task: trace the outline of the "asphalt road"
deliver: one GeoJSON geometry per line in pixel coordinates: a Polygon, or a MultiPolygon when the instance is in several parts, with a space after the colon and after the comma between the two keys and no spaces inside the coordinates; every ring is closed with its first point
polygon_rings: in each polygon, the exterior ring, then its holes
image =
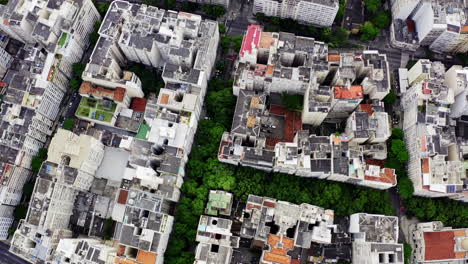
{"type": "Polygon", "coordinates": [[[0,264],[29,264],[31,263],[24,260],[9,252],[9,246],[1,242],[0,243],[0,264]]]}

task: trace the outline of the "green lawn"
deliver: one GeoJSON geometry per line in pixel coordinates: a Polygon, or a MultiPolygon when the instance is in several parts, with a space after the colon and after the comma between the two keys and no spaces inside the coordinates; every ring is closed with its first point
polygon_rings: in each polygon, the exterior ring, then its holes
{"type": "Polygon", "coordinates": [[[109,107],[103,106],[105,105],[100,102],[98,102],[97,107],[97,109],[109,112],[114,112],[116,108],[117,104],[113,103],[109,107]]]}
{"type": "Polygon", "coordinates": [[[80,106],[77,110],[76,115],[84,117],[88,117],[90,112],[90,109],[89,108],[80,106]]]}
{"type": "Polygon", "coordinates": [[[136,137],[136,138],[141,139],[147,140],[145,139],[147,139],[147,135],[150,130],[150,126],[149,126],[146,124],[141,124],[137,134],[136,137]]]}
{"type": "Polygon", "coordinates": [[[83,97],[80,102],[80,104],[75,115],[87,118],[105,122],[111,122],[115,111],[117,106],[113,101],[109,108],[105,107],[100,100],[93,99],[91,98],[83,97]]]}
{"type": "Polygon", "coordinates": [[[113,115],[113,114],[108,112],[97,110],[96,109],[94,119],[95,119],[100,121],[111,122],[113,115]]]}
{"type": "Polygon", "coordinates": [[[64,34],[63,32],[58,43],[59,46],[62,47],[63,47],[67,39],[68,34],[64,32],[64,34]]]}

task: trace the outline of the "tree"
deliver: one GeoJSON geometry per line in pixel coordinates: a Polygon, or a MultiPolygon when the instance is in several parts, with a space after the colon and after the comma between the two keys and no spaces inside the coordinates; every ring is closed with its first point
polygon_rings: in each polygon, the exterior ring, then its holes
{"type": "Polygon", "coordinates": [[[391,21],[391,15],[390,11],[386,11],[376,14],[372,20],[372,22],[377,28],[382,29],[386,28],[390,25],[391,21]]]}
{"type": "Polygon", "coordinates": [[[364,0],[364,4],[367,10],[371,13],[375,13],[381,6],[381,0],[364,0]]]}
{"type": "Polygon", "coordinates": [[[16,206],[14,210],[13,215],[15,219],[15,221],[18,221],[22,219],[25,219],[27,212],[28,208],[27,204],[21,204],[17,206],[16,206]]]}
{"type": "Polygon", "coordinates": [[[347,43],[349,35],[349,32],[345,29],[342,27],[338,27],[333,29],[330,36],[328,36],[329,41],[328,45],[332,47],[333,48],[337,48],[341,47],[347,43]]]}
{"type": "Polygon", "coordinates": [[[258,12],[260,13],[256,13],[255,16],[258,21],[263,22],[265,21],[267,17],[266,17],[264,13],[258,12]]]}
{"type": "Polygon", "coordinates": [[[416,60],[410,60],[410,62],[409,60],[406,66],[406,67],[408,70],[412,68],[417,62],[416,60]]]}
{"type": "Polygon", "coordinates": [[[165,2],[165,6],[167,10],[168,9],[172,10],[176,8],[176,0],[166,0],[165,2]]]}
{"type": "Polygon", "coordinates": [[[335,22],[340,22],[342,19],[344,15],[345,6],[346,2],[345,0],[339,0],[339,8],[335,18],[335,22]]]}
{"type": "Polygon", "coordinates": [[[81,78],[83,72],[84,72],[86,65],[81,63],[74,63],[72,66],[72,70],[75,76],[77,76],[81,78]]]}
{"type": "Polygon", "coordinates": [[[289,110],[295,111],[296,110],[302,110],[303,108],[303,96],[301,95],[291,95],[284,92],[281,96],[281,101],[284,106],[289,110]]]}
{"type": "Polygon", "coordinates": [[[229,128],[232,121],[232,117],[236,100],[235,96],[232,94],[232,90],[230,87],[226,87],[226,88],[219,91],[215,91],[209,94],[206,99],[207,111],[209,111],[211,116],[218,122],[224,126],[225,128],[229,128]]]}
{"type": "Polygon", "coordinates": [[[114,231],[114,222],[112,218],[110,217],[105,220],[103,230],[103,239],[105,240],[109,240],[112,238],[114,231]]]}
{"type": "Polygon", "coordinates": [[[226,9],[223,6],[219,5],[206,5],[203,7],[203,11],[206,15],[216,19],[217,18],[222,16],[226,13],[226,9]]]}
{"type": "Polygon", "coordinates": [[[94,31],[90,34],[89,38],[91,47],[92,46],[95,46],[99,38],[98,30],[99,30],[101,23],[100,21],[97,21],[94,26],[94,31]]]}
{"type": "Polygon", "coordinates": [[[404,263],[407,264],[411,264],[412,250],[412,249],[411,245],[405,242],[403,245],[404,247],[404,263]]]}
{"type": "Polygon", "coordinates": [[[412,181],[405,175],[397,175],[398,177],[398,184],[397,182],[399,192],[402,197],[406,199],[408,199],[412,197],[414,192],[414,189],[412,181]]]}
{"type": "Polygon", "coordinates": [[[161,88],[165,86],[161,76],[159,72],[156,72],[153,68],[149,68],[142,64],[132,64],[129,68],[128,66],[128,71],[135,73],[139,78],[142,84],[142,89],[146,97],[150,94],[153,93],[157,94],[161,88]]]}
{"type": "Polygon", "coordinates": [[[72,131],[75,123],[75,119],[71,118],[67,118],[64,122],[62,128],[66,130],[72,131]]]}
{"type": "Polygon", "coordinates": [[[383,98],[385,104],[390,105],[394,105],[396,103],[397,97],[396,93],[392,90],[384,97],[384,100],[383,98]]]}
{"type": "Polygon", "coordinates": [[[47,149],[43,148],[40,148],[37,154],[32,158],[31,165],[31,169],[35,174],[39,173],[40,168],[42,164],[47,158],[47,149]]]}
{"type": "Polygon", "coordinates": [[[101,15],[102,16],[104,17],[110,5],[110,3],[108,2],[98,2],[97,7],[98,11],[101,15]]]}
{"type": "Polygon", "coordinates": [[[363,41],[367,41],[374,40],[380,32],[379,29],[374,26],[371,22],[367,21],[368,22],[365,22],[363,26],[361,26],[360,30],[361,34],[361,38],[363,41]]]}
{"type": "Polygon", "coordinates": [[[23,188],[22,188],[24,200],[29,201],[32,195],[34,187],[34,183],[35,182],[31,181],[23,185],[23,188]]]}
{"type": "Polygon", "coordinates": [[[402,129],[398,128],[393,128],[392,131],[391,138],[394,139],[398,139],[403,140],[404,138],[404,133],[402,129]]]}
{"type": "Polygon", "coordinates": [[[69,85],[72,90],[77,90],[79,89],[81,85],[81,81],[78,78],[74,77],[74,78],[70,80],[70,84],[69,85]]]}
{"type": "Polygon", "coordinates": [[[409,160],[409,155],[406,149],[406,147],[405,142],[399,139],[394,139],[392,140],[391,141],[391,154],[392,156],[397,158],[399,162],[405,162],[409,160]]]}
{"type": "Polygon", "coordinates": [[[226,25],[223,23],[219,23],[218,28],[219,26],[219,33],[222,34],[226,33],[226,25]]]}
{"type": "Polygon", "coordinates": [[[0,5],[7,5],[8,4],[8,0],[0,0],[0,5]]]}

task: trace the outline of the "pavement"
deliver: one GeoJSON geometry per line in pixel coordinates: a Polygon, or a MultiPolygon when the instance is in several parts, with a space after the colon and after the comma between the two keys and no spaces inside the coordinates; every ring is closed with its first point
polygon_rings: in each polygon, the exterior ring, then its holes
{"type": "Polygon", "coordinates": [[[2,242],[0,242],[0,264],[30,264],[30,262],[28,262],[9,252],[9,246],[5,244],[2,242]]]}
{"type": "Polygon", "coordinates": [[[248,25],[256,23],[254,15],[252,14],[253,4],[253,0],[240,0],[238,1],[232,1],[227,14],[225,21],[227,28],[227,34],[231,36],[243,35],[247,29],[248,25]]]}

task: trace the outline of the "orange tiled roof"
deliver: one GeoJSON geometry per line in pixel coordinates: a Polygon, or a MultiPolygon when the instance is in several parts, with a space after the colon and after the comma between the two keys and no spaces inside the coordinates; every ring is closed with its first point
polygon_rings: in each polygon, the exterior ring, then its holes
{"type": "Polygon", "coordinates": [[[117,87],[114,92],[114,101],[123,102],[126,91],[125,88],[119,87],[117,87]]]}
{"type": "Polygon", "coordinates": [[[267,65],[266,75],[271,76],[273,74],[274,70],[274,65],[267,65]]]}
{"type": "Polygon", "coordinates": [[[91,95],[95,96],[96,97],[104,97],[109,98],[117,102],[123,102],[126,93],[126,89],[119,87],[114,90],[101,87],[97,86],[93,86],[90,82],[83,82],[80,87],[79,92],[80,94],[91,95]]]}
{"type": "Polygon", "coordinates": [[[467,236],[466,232],[464,231],[466,230],[460,229],[456,229],[458,230],[453,230],[455,236],[458,237],[463,237],[467,236]]]}
{"type": "Polygon", "coordinates": [[[249,115],[247,119],[246,127],[247,126],[249,128],[251,128],[255,127],[256,123],[256,117],[253,115],[249,115]]]}
{"type": "Polygon", "coordinates": [[[270,32],[262,32],[261,34],[259,46],[261,48],[268,49],[275,43],[275,39],[273,38],[273,34],[270,32]]]}
{"type": "Polygon", "coordinates": [[[468,33],[468,25],[465,25],[461,27],[461,33],[468,33]]]}
{"type": "Polygon", "coordinates": [[[466,252],[456,252],[455,254],[455,258],[458,259],[462,259],[466,258],[466,252]]]}
{"type": "Polygon", "coordinates": [[[295,248],[294,247],[294,240],[289,238],[283,237],[283,242],[282,240],[284,248],[291,249],[295,248]]]}
{"type": "Polygon", "coordinates": [[[251,108],[256,108],[254,109],[258,108],[260,102],[260,98],[258,96],[254,96],[251,98],[250,107],[251,108]]]}
{"type": "Polygon", "coordinates": [[[444,231],[440,232],[424,232],[425,250],[425,260],[440,260],[455,259],[454,245],[455,247],[454,232],[452,231],[444,231]]]}
{"type": "Polygon", "coordinates": [[[286,255],[288,250],[284,248],[272,248],[270,252],[273,254],[278,255],[286,255]]]}
{"type": "Polygon", "coordinates": [[[270,234],[269,233],[267,240],[267,244],[271,245],[272,247],[276,247],[277,243],[280,241],[280,237],[276,235],[270,234]]]}
{"type": "Polygon", "coordinates": [[[426,136],[422,136],[421,139],[421,151],[425,152],[426,150],[427,152],[427,149],[426,136]]]}
{"type": "Polygon", "coordinates": [[[335,62],[341,61],[340,60],[340,55],[338,54],[328,54],[328,61],[335,62]]]}
{"type": "Polygon", "coordinates": [[[363,94],[363,89],[361,85],[351,85],[350,87],[342,86],[334,86],[334,98],[337,99],[361,99],[364,97],[363,94]]]}
{"type": "Polygon", "coordinates": [[[367,112],[369,116],[372,115],[374,111],[373,110],[372,104],[360,104],[359,106],[362,111],[367,112]]]}
{"type": "Polygon", "coordinates": [[[115,257],[115,262],[113,263],[118,264],[139,264],[138,262],[122,257],[117,257],[116,259],[115,257]]]}
{"type": "Polygon", "coordinates": [[[383,172],[382,171],[379,175],[379,177],[367,176],[366,174],[365,178],[364,176],[365,180],[377,181],[387,183],[396,184],[396,180],[395,169],[385,168],[384,167],[383,172]]]}
{"type": "Polygon", "coordinates": [[[284,264],[290,264],[291,262],[291,258],[288,256],[278,255],[272,254],[274,253],[267,252],[266,254],[265,252],[263,259],[270,262],[284,264]]]}
{"type": "Polygon", "coordinates": [[[160,103],[163,104],[167,104],[169,101],[169,94],[163,93],[161,96],[161,98],[160,103]]]}
{"type": "Polygon", "coordinates": [[[132,99],[131,105],[131,109],[135,111],[141,112],[145,112],[147,101],[148,100],[144,98],[140,98],[136,97],[132,99]]]}
{"type": "Polygon", "coordinates": [[[126,190],[120,190],[119,196],[118,199],[118,203],[121,204],[126,204],[127,199],[128,195],[128,191],[126,190]]]}
{"type": "Polygon", "coordinates": [[[263,203],[263,207],[264,206],[271,208],[275,208],[276,207],[276,203],[268,201],[264,201],[263,203]]]}
{"type": "Polygon", "coordinates": [[[153,264],[155,263],[157,258],[157,254],[154,253],[141,250],[138,251],[137,259],[136,259],[137,261],[142,263],[143,264],[153,264]]]}
{"type": "Polygon", "coordinates": [[[429,158],[424,158],[420,161],[422,161],[422,172],[425,173],[430,173],[429,158]]]}

